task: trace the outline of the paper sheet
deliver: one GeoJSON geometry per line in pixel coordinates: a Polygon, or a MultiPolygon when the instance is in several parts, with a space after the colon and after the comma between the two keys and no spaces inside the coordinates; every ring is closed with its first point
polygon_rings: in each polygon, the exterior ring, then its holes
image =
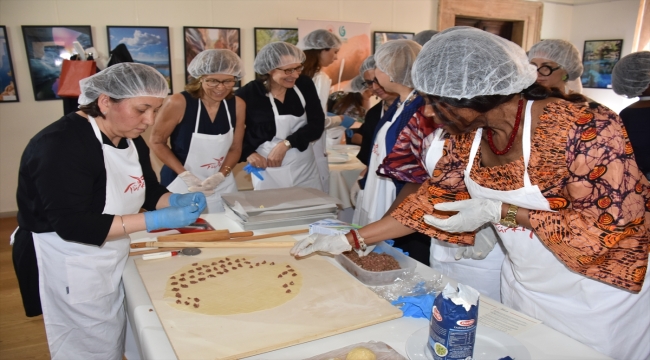
{"type": "Polygon", "coordinates": [[[543,322],[528,316],[509,308],[491,299],[483,298],[480,301],[478,323],[496,329],[514,336],[524,332],[537,325],[543,322]]]}

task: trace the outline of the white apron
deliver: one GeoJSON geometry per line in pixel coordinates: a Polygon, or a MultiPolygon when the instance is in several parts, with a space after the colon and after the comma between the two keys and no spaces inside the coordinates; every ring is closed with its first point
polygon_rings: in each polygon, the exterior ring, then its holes
{"type": "MultiPolygon", "coordinates": [[[[495,227],[507,251],[506,260],[502,265],[501,288],[502,300],[504,304],[542,321],[547,325],[609,356],[619,359],[646,359],[650,354],[650,310],[650,294],[647,282],[639,294],[634,294],[597,281],[571,271],[549,251],[532,231],[523,227],[509,228],[496,223],[495,227]]],[[[477,131],[471,150],[469,162],[465,172],[464,181],[472,198],[487,198],[533,210],[551,211],[550,206],[537,186],[531,183],[528,172],[531,143],[530,136],[531,130],[530,111],[533,101],[528,101],[523,131],[524,175],[524,187],[516,190],[500,191],[482,187],[468,176],[481,141],[482,128],[477,131]]]]}
{"type": "MultiPolygon", "coordinates": [[[[387,177],[380,177],[375,173],[388,153],[386,149],[386,135],[390,127],[403,111],[405,102],[398,106],[395,113],[390,121],[384,123],[376,135],[370,158],[367,177],[363,193],[370,196],[362,195],[358,197],[357,207],[353,216],[353,223],[363,226],[372,223],[381,219],[392,204],[396,197],[396,188],[392,180],[387,177]]],[[[409,99],[415,90],[405,98],[409,99]]]]}
{"type": "MultiPolygon", "coordinates": [[[[226,101],[222,99],[222,103],[225,107],[228,118],[229,131],[225,134],[214,135],[204,134],[198,132],[202,103],[199,98],[196,120],[195,130],[192,136],[186,160],[184,164],[184,168],[196,176],[202,181],[219,171],[232,144],[234,136],[234,130],[232,126],[230,113],[226,101]]],[[[221,194],[237,192],[237,187],[234,176],[227,176],[224,181],[216,187],[213,194],[206,197],[207,202],[206,213],[212,213],[223,212],[224,208],[221,199],[221,194]]],[[[174,193],[188,193],[188,186],[178,175],[175,180],[167,186],[168,190],[174,193]]]]}
{"type": "MultiPolygon", "coordinates": [[[[265,180],[260,180],[253,175],[252,179],[254,190],[260,190],[293,187],[306,187],[318,189],[322,189],[322,185],[318,170],[315,161],[313,146],[311,143],[308,149],[302,152],[293,147],[287,151],[280,167],[268,167],[260,173],[265,180]]],[[[256,152],[266,158],[274,147],[307,123],[307,116],[306,111],[302,116],[298,117],[291,115],[279,115],[278,111],[271,93],[268,94],[273,110],[275,119],[276,133],[273,139],[264,143],[257,148],[256,152]]],[[[305,106],[305,100],[298,88],[294,86],[294,90],[299,97],[303,106],[305,106]]]]}
{"type": "MultiPolygon", "coordinates": [[[[124,291],[121,277],[129,252],[130,240],[128,236],[117,240],[107,241],[100,247],[63,240],[54,232],[33,234],[39,274],[39,289],[47,338],[52,359],[74,359],[121,360],[124,350],[126,315],[124,305],[124,291]]],[[[102,145],[107,178],[106,189],[106,201],[103,214],[125,215],[138,213],[145,199],[145,184],[136,148],[132,140],[128,139],[129,148],[119,149],[103,144],[100,131],[93,117],[88,117],[96,136],[102,145]]]]}
{"type": "MultiPolygon", "coordinates": [[[[500,301],[500,280],[501,268],[505,255],[500,242],[498,242],[486,258],[481,260],[465,259],[456,260],[455,255],[458,249],[458,245],[431,238],[430,257],[430,266],[444,275],[451,277],[459,282],[473,287],[483,294],[493,299],[500,301]]],[[[431,176],[439,160],[443,154],[445,140],[443,139],[444,130],[440,128],[433,133],[433,138],[425,156],[425,164],[428,172],[431,176]]],[[[491,225],[487,225],[477,232],[477,237],[488,237],[493,238],[497,237],[494,229],[491,225]]]]}
{"type": "MultiPolygon", "coordinates": [[[[321,190],[329,194],[329,171],[328,160],[326,154],[327,134],[327,130],[324,130],[319,139],[313,142],[313,149],[317,168],[321,181],[321,190]]],[[[327,102],[332,81],[326,73],[318,72],[313,78],[315,85],[325,116],[327,117],[327,102]]]]}

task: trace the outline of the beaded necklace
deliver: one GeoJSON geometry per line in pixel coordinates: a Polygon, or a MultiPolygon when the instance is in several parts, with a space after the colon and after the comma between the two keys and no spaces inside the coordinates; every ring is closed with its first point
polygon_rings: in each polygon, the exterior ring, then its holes
{"type": "Polygon", "coordinates": [[[519,99],[517,112],[516,119],[512,133],[510,135],[509,140],[506,146],[503,150],[498,150],[495,145],[493,141],[493,133],[492,129],[488,128],[487,130],[488,144],[493,153],[497,155],[503,155],[508,153],[514,143],[518,130],[521,121],[521,117],[524,101],[523,97],[519,99]]]}

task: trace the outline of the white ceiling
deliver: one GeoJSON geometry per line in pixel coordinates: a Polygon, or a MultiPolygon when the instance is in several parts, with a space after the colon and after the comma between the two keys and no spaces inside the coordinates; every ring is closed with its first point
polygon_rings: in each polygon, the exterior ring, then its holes
{"type": "Polygon", "coordinates": [[[582,5],[600,3],[612,2],[619,1],[624,1],[622,0],[527,0],[530,1],[538,1],[540,2],[551,3],[569,5],[582,5]]]}

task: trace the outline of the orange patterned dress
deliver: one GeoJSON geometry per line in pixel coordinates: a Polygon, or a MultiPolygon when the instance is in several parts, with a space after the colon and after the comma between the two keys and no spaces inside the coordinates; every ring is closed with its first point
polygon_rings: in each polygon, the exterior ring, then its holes
{"type": "MultiPolygon", "coordinates": [[[[554,212],[531,210],[529,217],[534,232],[549,250],[570,269],[591,278],[637,293],[641,290],[647,269],[650,238],[650,184],[637,167],[631,145],[624,127],[619,117],[609,109],[602,107],[591,108],[562,101],[547,104],[533,135],[529,171],[531,182],[539,187],[554,212]]],[[[475,133],[453,136],[446,142],[443,158],[439,161],[431,179],[427,180],[416,194],[410,196],[390,215],[406,226],[441,240],[460,244],[473,245],[474,233],[448,233],[430,226],[423,221],[423,215],[434,213],[433,206],[438,203],[470,198],[463,179],[463,172],[469,160],[469,153],[475,133]]],[[[509,164],[487,168],[480,166],[480,150],[472,167],[470,177],[481,186],[503,191],[523,188],[523,158],[509,164]]]]}

